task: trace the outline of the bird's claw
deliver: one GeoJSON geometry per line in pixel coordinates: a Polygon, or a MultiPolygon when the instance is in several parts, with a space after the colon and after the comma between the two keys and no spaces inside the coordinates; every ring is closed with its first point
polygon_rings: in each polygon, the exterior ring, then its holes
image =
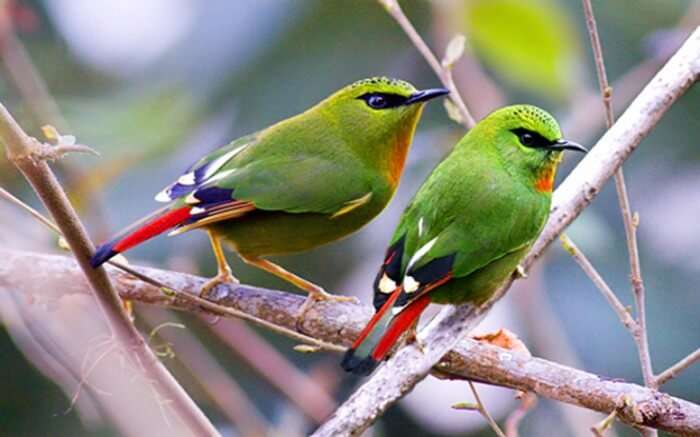
{"type": "Polygon", "coordinates": [[[218,286],[222,284],[228,284],[237,285],[241,282],[230,273],[221,273],[207,281],[201,288],[199,296],[204,299],[208,299],[212,291],[218,286]]]}
{"type": "Polygon", "coordinates": [[[331,302],[344,302],[359,303],[358,299],[352,296],[345,296],[332,294],[327,292],[322,287],[318,287],[312,290],[308,290],[308,295],[301,307],[300,306],[296,320],[296,329],[300,332],[304,332],[303,327],[306,315],[316,302],[330,301],[331,302]]]}

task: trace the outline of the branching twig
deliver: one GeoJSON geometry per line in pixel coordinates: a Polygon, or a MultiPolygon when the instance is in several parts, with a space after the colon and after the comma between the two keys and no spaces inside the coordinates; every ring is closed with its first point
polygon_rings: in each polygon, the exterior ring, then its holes
{"type": "MultiPolygon", "coordinates": [[[[608,414],[616,409],[620,410],[618,418],[625,423],[655,427],[679,434],[700,434],[700,406],[638,385],[599,376],[524,354],[465,338],[433,369],[435,376],[477,381],[528,392],[547,398],[608,414]],[[621,407],[619,399],[621,393],[626,394],[631,401],[621,407]]],[[[41,293],[47,300],[68,293],[89,293],[89,289],[74,260],[64,256],[0,250],[0,293],[41,293]],[[39,275],[26,275],[27,266],[31,266],[39,275]]],[[[304,296],[248,286],[222,286],[216,290],[217,304],[234,308],[256,317],[289,329],[294,329],[299,308],[304,301],[304,296]]],[[[306,315],[305,331],[317,339],[342,346],[348,346],[368,321],[372,312],[370,307],[352,303],[319,302],[306,315]]],[[[130,275],[111,267],[107,268],[123,298],[142,303],[159,305],[178,310],[231,317],[219,312],[213,312],[177,295],[166,295],[158,287],[133,279],[130,275]]],[[[133,268],[160,282],[169,284],[185,293],[197,294],[206,279],[182,273],[133,266],[133,268]]]]}
{"type": "Polygon", "coordinates": [[[617,314],[622,324],[635,336],[634,332],[639,328],[637,322],[633,319],[628,310],[617,297],[587,258],[567,235],[562,234],[560,238],[563,247],[572,257],[601,292],[610,305],[617,314]]]}
{"type": "Polygon", "coordinates": [[[688,355],[655,377],[654,387],[659,387],[667,382],[692,365],[700,360],[700,347],[693,352],[688,355]]]}
{"type": "Polygon", "coordinates": [[[497,422],[493,418],[486,408],[482,401],[474,384],[472,381],[467,381],[471,391],[475,399],[477,408],[480,413],[486,420],[491,428],[498,437],[506,437],[505,433],[501,430],[497,422]]]}
{"type": "MultiPolygon", "coordinates": [[[[615,173],[615,183],[625,231],[630,263],[630,277],[636,304],[637,328],[631,331],[637,346],[643,376],[646,386],[653,387],[654,377],[649,348],[646,323],[645,292],[641,272],[636,233],[638,221],[632,214],[623,171],[621,166],[615,173]]],[[[606,115],[606,124],[609,129],[614,123],[612,103],[612,90],[609,85],[603,56],[602,48],[592,7],[591,0],[582,0],[588,32],[590,37],[597,73],[598,80],[606,115]]]]}
{"type": "Polygon", "coordinates": [[[537,398],[533,393],[521,392],[519,393],[520,401],[519,407],[510,413],[505,422],[505,432],[507,437],[519,437],[518,427],[522,420],[527,414],[537,403],[537,398]]]}
{"type": "Polygon", "coordinates": [[[398,0],[378,0],[401,27],[434,71],[444,85],[450,92],[449,98],[454,102],[461,116],[463,125],[468,129],[474,126],[476,122],[468,109],[456,87],[450,68],[442,66],[438,59],[424,41],[410,21],[405,15],[399,4],[398,0]]]}
{"type": "Polygon", "coordinates": [[[203,435],[218,435],[217,431],[209,421],[150,350],[122,309],[121,301],[104,269],[93,269],[90,265],[89,260],[94,248],[84,228],[52,171],[46,162],[36,159],[34,152],[41,147],[39,143],[24,132],[5,108],[0,103],[0,139],[5,146],[8,157],[24,175],[53,217],[91,286],[112,333],[121,347],[129,351],[126,356],[132,356],[142,364],[145,378],[152,381],[160,397],[167,399],[178,416],[193,432],[203,435]]]}

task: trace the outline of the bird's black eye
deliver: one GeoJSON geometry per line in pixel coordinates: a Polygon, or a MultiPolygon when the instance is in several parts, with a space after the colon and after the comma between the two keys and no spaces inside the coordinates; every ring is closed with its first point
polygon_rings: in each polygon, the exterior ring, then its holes
{"type": "Polygon", "coordinates": [[[523,128],[517,128],[510,131],[517,136],[518,140],[523,146],[531,148],[547,148],[551,146],[554,142],[545,138],[540,134],[531,130],[523,128]]]}
{"type": "Polygon", "coordinates": [[[367,100],[367,104],[371,107],[375,109],[382,109],[386,107],[388,102],[386,98],[381,95],[376,94],[378,95],[373,95],[369,96],[367,100]]]}
{"type": "Polygon", "coordinates": [[[397,107],[405,104],[408,98],[398,94],[374,92],[366,93],[357,98],[364,101],[370,108],[378,110],[397,107]]]}
{"type": "Polygon", "coordinates": [[[531,133],[527,132],[526,132],[519,134],[519,140],[523,146],[529,147],[533,145],[534,141],[534,137],[531,133]]]}

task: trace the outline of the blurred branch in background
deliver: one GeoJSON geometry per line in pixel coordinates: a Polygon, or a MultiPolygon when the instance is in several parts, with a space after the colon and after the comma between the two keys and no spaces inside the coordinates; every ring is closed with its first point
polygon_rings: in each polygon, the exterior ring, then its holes
{"type": "Polygon", "coordinates": [[[0,3],[0,57],[12,83],[16,88],[24,103],[28,105],[36,120],[40,125],[49,124],[56,126],[60,130],[65,130],[68,126],[61,114],[55,101],[49,92],[46,84],[41,77],[25,48],[16,35],[11,14],[15,1],[7,0],[0,3]]]}
{"type": "MultiPolygon", "coordinates": [[[[534,393],[540,396],[609,414],[618,408],[620,419],[627,423],[653,426],[680,434],[700,432],[700,406],[638,385],[602,377],[544,360],[469,339],[462,339],[452,352],[446,355],[434,370],[436,376],[471,380],[534,393]],[[620,402],[623,395],[627,400],[620,402]]],[[[0,251],[0,255],[6,262],[0,266],[0,293],[35,293],[40,290],[50,300],[53,294],[72,296],[88,295],[89,289],[75,262],[69,257],[12,251],[0,251]],[[32,265],[38,271],[43,272],[41,276],[29,277],[23,274],[27,265],[32,265]]],[[[217,302],[288,328],[295,327],[297,311],[304,301],[304,296],[245,286],[234,287],[222,286],[219,290],[217,302]]],[[[371,307],[350,303],[323,302],[315,305],[306,318],[305,330],[322,341],[348,346],[370,317],[371,307]]],[[[173,309],[217,315],[187,300],[164,294],[159,288],[132,279],[127,273],[108,267],[122,297],[139,302],[163,306],[173,309]]],[[[197,293],[205,279],[182,273],[137,267],[140,272],[188,293],[197,293]]]]}
{"type": "MultiPolygon", "coordinates": [[[[561,319],[555,311],[546,291],[546,287],[544,271],[549,260],[545,260],[532,266],[528,273],[527,281],[516,282],[510,294],[518,310],[518,318],[524,321],[526,328],[522,335],[527,338],[529,348],[536,351],[540,355],[555,362],[576,368],[583,368],[583,363],[571,343],[561,319]]],[[[600,420],[600,415],[592,411],[575,407],[560,403],[556,405],[572,437],[590,437],[588,428],[590,424],[600,420]]],[[[608,430],[608,437],[616,437],[614,430],[608,430]]]]}
{"type": "Polygon", "coordinates": [[[299,409],[316,423],[320,424],[336,407],[336,401],[324,388],[310,377],[296,368],[278,351],[261,338],[258,334],[239,320],[226,320],[226,322],[218,322],[209,326],[212,332],[220,338],[234,353],[263,379],[290,400],[299,409]]]}
{"type": "MultiPolygon", "coordinates": [[[[597,144],[564,181],[553,195],[552,212],[541,235],[522,264],[526,268],[542,255],[544,250],[581,212],[594,199],[605,183],[636,148],[644,137],[653,129],[666,111],[697,79],[700,74],[700,29],[697,29],[679,50],[631,104],[615,125],[607,131],[597,144]]],[[[507,283],[492,299],[476,309],[466,306],[445,309],[420,333],[419,338],[425,346],[421,349],[414,345],[409,345],[401,349],[381,367],[351,396],[318,431],[316,435],[343,435],[359,433],[371,425],[386,409],[420,382],[447,351],[453,348],[472,326],[476,317],[485,314],[493,303],[501,298],[511,283],[507,283]]]]}
{"type": "Polygon", "coordinates": [[[51,214],[80,265],[94,292],[110,332],[119,349],[125,356],[137,362],[143,377],[151,381],[159,396],[168,400],[173,412],[191,430],[202,435],[218,435],[217,431],[209,421],[150,350],[123,310],[121,301],[104,269],[94,269],[90,266],[89,259],[94,249],[83,226],[48,164],[37,157],[50,146],[30,137],[23,131],[4,107],[0,104],[0,138],[5,146],[8,158],[23,174],[51,214]]]}
{"type": "Polygon", "coordinates": [[[270,426],[240,385],[234,380],[201,343],[198,338],[183,325],[181,330],[174,327],[181,322],[175,314],[152,307],[143,307],[138,310],[139,315],[151,329],[151,337],[157,336],[166,342],[166,348],[189,372],[195,381],[203,388],[219,409],[231,422],[243,437],[252,437],[265,435],[270,426]]]}

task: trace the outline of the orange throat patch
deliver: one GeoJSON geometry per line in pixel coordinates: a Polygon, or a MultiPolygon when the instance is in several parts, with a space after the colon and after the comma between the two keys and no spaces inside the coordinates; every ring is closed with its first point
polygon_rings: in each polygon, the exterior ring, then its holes
{"type": "Polygon", "coordinates": [[[556,172],[557,162],[552,162],[545,165],[540,171],[538,175],[534,185],[535,189],[539,192],[552,192],[554,183],[554,180],[556,172]]]}
{"type": "Polygon", "coordinates": [[[412,120],[410,125],[400,131],[394,141],[395,141],[392,152],[389,156],[389,160],[386,175],[391,184],[394,189],[397,187],[403,171],[409,148],[413,139],[418,120],[420,117],[422,110],[422,106],[418,111],[416,117],[412,120]]]}

